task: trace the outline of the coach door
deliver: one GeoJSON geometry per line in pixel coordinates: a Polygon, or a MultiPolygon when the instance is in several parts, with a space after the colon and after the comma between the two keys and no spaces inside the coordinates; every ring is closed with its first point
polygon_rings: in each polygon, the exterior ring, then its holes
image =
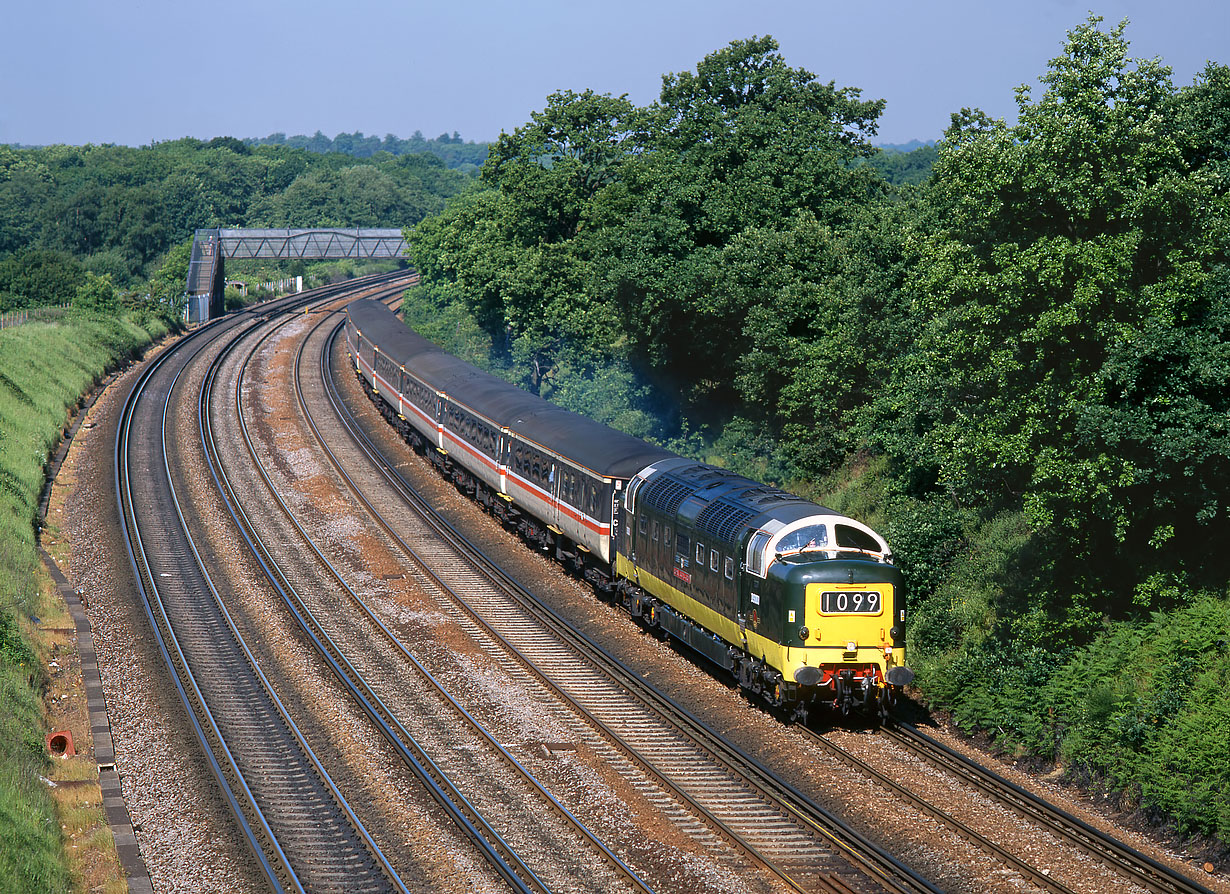
{"type": "Polygon", "coordinates": [[[548,483],[550,494],[550,501],[549,520],[559,534],[561,512],[560,507],[560,497],[562,477],[561,471],[556,463],[552,462],[550,468],[548,483]]]}
{"type": "Polygon", "coordinates": [[[498,458],[499,490],[501,494],[508,494],[507,476],[509,464],[511,463],[512,448],[510,432],[506,429],[501,432],[499,439],[498,458]]]}

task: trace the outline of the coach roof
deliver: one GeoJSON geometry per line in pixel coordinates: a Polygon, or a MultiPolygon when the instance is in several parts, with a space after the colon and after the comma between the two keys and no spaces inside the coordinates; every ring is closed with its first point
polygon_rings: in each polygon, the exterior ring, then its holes
{"type": "Polygon", "coordinates": [[[458,405],[538,445],[604,477],[627,478],[654,462],[675,454],[560,407],[462,361],[410,330],[382,303],[364,299],[350,303],[346,310],[364,338],[375,343],[382,354],[458,405]]]}

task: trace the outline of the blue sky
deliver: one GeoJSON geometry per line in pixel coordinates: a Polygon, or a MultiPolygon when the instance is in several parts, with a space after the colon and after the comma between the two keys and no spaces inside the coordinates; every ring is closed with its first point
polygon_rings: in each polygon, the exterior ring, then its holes
{"type": "Polygon", "coordinates": [[[138,145],[180,137],[251,136],[341,131],[402,136],[458,131],[467,139],[485,140],[521,125],[556,89],[592,89],[648,104],[657,97],[663,73],[693,69],[699,60],[732,40],[771,33],[789,64],[887,102],[876,143],[938,139],[953,113],[966,105],[1014,121],[1014,87],[1033,83],[1062,48],[1065,34],[1093,12],[1112,25],[1127,17],[1133,57],[1160,58],[1173,68],[1175,85],[1189,84],[1208,60],[1230,64],[1230,4],[1225,0],[1032,0],[879,0],[876,4],[755,0],[625,0],[604,3],[552,0],[442,2],[230,0],[196,4],[146,0],[40,0],[28,3],[13,1],[0,19],[0,143],[115,143],[138,145]]]}

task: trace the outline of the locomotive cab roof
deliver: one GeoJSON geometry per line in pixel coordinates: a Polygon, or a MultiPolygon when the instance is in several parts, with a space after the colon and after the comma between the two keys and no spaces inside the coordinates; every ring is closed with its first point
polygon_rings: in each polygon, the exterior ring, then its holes
{"type": "Polygon", "coordinates": [[[879,563],[891,562],[891,553],[886,542],[868,526],[825,507],[782,490],[755,481],[725,469],[675,456],[642,470],[638,477],[644,481],[634,499],[707,535],[741,548],[754,546],[763,556],[762,569],[775,559],[801,553],[816,558],[860,558],[879,563]]]}

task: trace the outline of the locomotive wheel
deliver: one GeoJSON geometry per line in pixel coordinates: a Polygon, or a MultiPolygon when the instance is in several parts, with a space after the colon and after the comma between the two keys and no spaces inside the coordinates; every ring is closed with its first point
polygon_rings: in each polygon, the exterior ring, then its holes
{"type": "Polygon", "coordinates": [[[891,686],[886,686],[880,689],[878,702],[880,723],[884,725],[889,723],[895,702],[894,694],[891,686]]]}

